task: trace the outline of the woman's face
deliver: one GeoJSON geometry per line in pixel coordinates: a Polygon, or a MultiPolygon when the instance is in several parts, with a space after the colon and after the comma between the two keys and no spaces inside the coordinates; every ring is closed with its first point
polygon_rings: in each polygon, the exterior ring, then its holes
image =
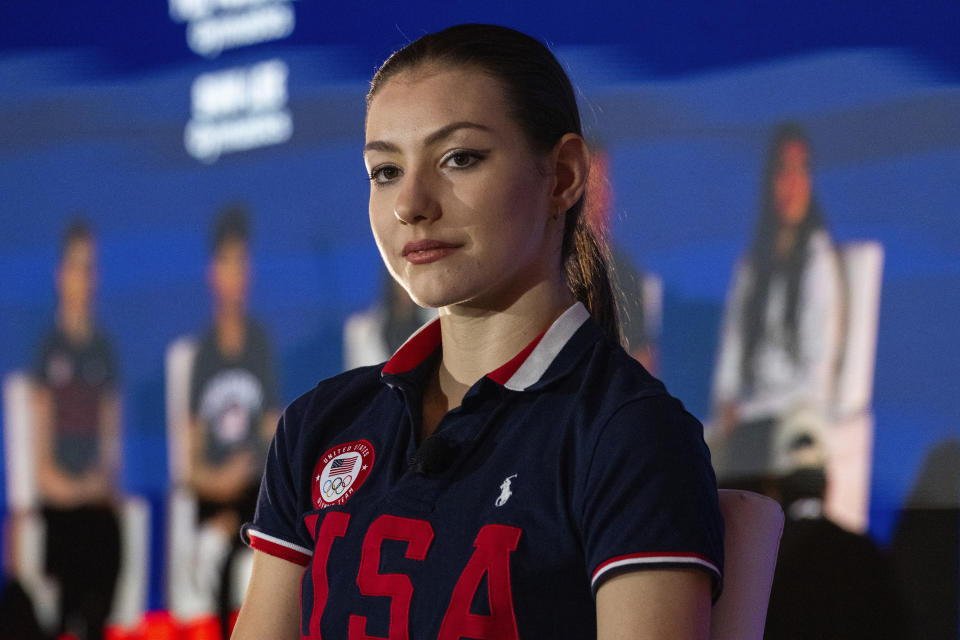
{"type": "Polygon", "coordinates": [[[803,221],[809,206],[811,195],[811,179],[809,171],[809,152],[805,144],[798,140],[789,140],[781,148],[773,181],[774,203],[781,225],[794,226],[803,221]]]}
{"type": "Polygon", "coordinates": [[[208,275],[211,287],[218,304],[223,307],[234,309],[240,309],[244,308],[250,281],[250,264],[249,253],[246,242],[238,238],[232,238],[224,241],[217,249],[210,265],[208,275]]]}
{"type": "Polygon", "coordinates": [[[545,174],[543,158],[532,152],[522,130],[510,116],[501,83],[484,73],[471,69],[428,66],[405,71],[389,79],[374,96],[367,113],[364,161],[371,178],[369,213],[373,234],[386,266],[417,303],[435,308],[465,302],[489,309],[501,308],[529,288],[550,278],[560,278],[559,241],[563,217],[551,219],[551,177],[545,174]]]}
{"type": "Polygon", "coordinates": [[[94,292],[96,287],[96,252],[94,242],[88,239],[77,239],[69,243],[62,258],[58,274],[58,288],[62,304],[68,308],[89,310],[92,304],[94,292]]]}

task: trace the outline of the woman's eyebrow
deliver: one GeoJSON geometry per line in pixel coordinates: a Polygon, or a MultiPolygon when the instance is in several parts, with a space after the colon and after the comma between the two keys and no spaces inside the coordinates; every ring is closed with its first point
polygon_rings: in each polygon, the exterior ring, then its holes
{"type": "Polygon", "coordinates": [[[441,128],[427,136],[424,141],[424,146],[429,146],[438,142],[448,137],[460,129],[475,129],[483,131],[489,131],[489,127],[478,123],[467,121],[459,121],[447,125],[441,128]]]}
{"type": "MultiPolygon", "coordinates": [[[[460,129],[474,129],[484,131],[490,131],[489,127],[481,124],[469,121],[458,121],[444,126],[430,134],[424,140],[424,146],[430,146],[448,137],[460,129]]],[[[367,142],[364,148],[364,152],[371,151],[398,152],[399,148],[394,144],[386,141],[378,140],[367,142]]]]}

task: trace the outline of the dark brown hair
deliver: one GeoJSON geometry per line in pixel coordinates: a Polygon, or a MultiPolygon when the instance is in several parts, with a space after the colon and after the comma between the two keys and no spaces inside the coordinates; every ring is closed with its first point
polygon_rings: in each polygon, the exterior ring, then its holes
{"type": "Polygon", "coordinates": [[[781,259],[776,259],[776,238],[781,224],[774,197],[774,179],[779,170],[784,148],[790,143],[800,143],[812,155],[810,141],[804,130],[796,123],[788,122],[779,124],[771,136],[766,156],[760,210],[748,258],[753,272],[753,283],[747,297],[741,322],[742,338],[744,342],[741,365],[748,385],[752,384],[755,376],[753,360],[758,345],[764,333],[765,317],[772,279],[776,273],[782,273],[786,280],[786,310],[784,321],[788,350],[793,358],[799,358],[799,337],[798,324],[800,289],[807,260],[809,241],[815,232],[826,228],[823,216],[812,190],[807,210],[797,229],[797,237],[788,255],[781,259]]]}
{"type": "Polygon", "coordinates": [[[68,223],[62,235],[60,247],[62,258],[68,252],[75,243],[82,242],[94,242],[94,231],[91,225],[85,218],[79,217],[73,217],[68,223]]]}
{"type": "MultiPolygon", "coordinates": [[[[582,134],[580,117],[573,88],[566,72],[548,48],[537,39],[507,27],[479,24],[463,24],[423,36],[390,56],[373,76],[367,98],[368,108],[377,91],[394,75],[427,63],[433,63],[455,67],[473,67],[499,80],[505,90],[512,116],[526,135],[531,148],[537,152],[549,152],[564,134],[571,133],[582,134]]],[[[609,336],[620,342],[621,336],[614,292],[609,275],[609,254],[605,244],[590,228],[583,214],[583,196],[566,213],[561,256],[568,286],[576,299],[582,302],[609,336]]]]}
{"type": "Polygon", "coordinates": [[[210,250],[213,255],[217,255],[226,243],[234,241],[239,241],[245,244],[249,243],[250,233],[250,218],[246,208],[240,203],[231,203],[222,208],[214,222],[210,239],[210,250]]]}

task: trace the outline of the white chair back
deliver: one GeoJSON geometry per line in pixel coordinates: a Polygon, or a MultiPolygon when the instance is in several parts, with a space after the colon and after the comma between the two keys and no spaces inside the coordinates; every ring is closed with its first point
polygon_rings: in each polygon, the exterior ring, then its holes
{"type": "Polygon", "coordinates": [[[200,616],[213,614],[210,603],[196,595],[193,577],[194,556],[197,540],[197,500],[187,485],[189,458],[189,425],[191,373],[197,348],[196,340],[190,336],[182,336],[173,341],[167,348],[165,356],[165,382],[166,434],[169,478],[171,490],[168,498],[166,556],[166,586],[167,606],[178,620],[187,621],[200,616]]]}
{"type": "Polygon", "coordinates": [[[7,505],[11,511],[24,511],[34,508],[37,504],[37,492],[35,478],[34,433],[32,401],[32,387],[29,376],[25,372],[15,371],[5,376],[3,382],[4,439],[7,505]]]}
{"type": "Polygon", "coordinates": [[[169,475],[172,484],[176,486],[184,483],[186,479],[189,452],[188,431],[191,377],[193,363],[197,348],[195,339],[189,336],[184,336],[175,340],[167,349],[165,357],[165,385],[166,431],[169,475]]]}
{"type": "Polygon", "coordinates": [[[845,329],[827,434],[828,457],[827,472],[829,481],[825,502],[827,516],[847,529],[860,532],[866,531],[868,524],[874,424],[871,406],[872,399],[884,252],[881,243],[863,240],[846,243],[838,248],[845,282],[845,329]]]}
{"type": "Polygon", "coordinates": [[[21,371],[13,371],[3,378],[3,428],[6,490],[8,510],[4,558],[7,572],[16,576],[31,598],[38,621],[44,630],[52,632],[58,620],[59,590],[57,583],[46,576],[45,568],[46,525],[38,510],[39,502],[35,471],[33,389],[29,375],[21,371]]]}
{"type": "Polygon", "coordinates": [[[658,343],[661,335],[663,310],[663,281],[657,274],[645,273],[642,279],[641,288],[643,299],[644,321],[644,331],[649,340],[654,344],[658,343]]]}
{"type": "Polygon", "coordinates": [[[725,525],[724,550],[724,585],[722,594],[713,607],[710,640],[762,640],[765,621],[784,521],[784,514],[778,503],[770,498],[747,491],[720,489],[719,502],[725,525]]]}
{"type": "Polygon", "coordinates": [[[844,244],[839,249],[840,261],[845,283],[845,321],[844,342],[841,350],[839,368],[836,375],[833,408],[834,418],[841,419],[870,409],[872,399],[880,297],[884,254],[882,245],[875,241],[857,241],[844,244]]]}

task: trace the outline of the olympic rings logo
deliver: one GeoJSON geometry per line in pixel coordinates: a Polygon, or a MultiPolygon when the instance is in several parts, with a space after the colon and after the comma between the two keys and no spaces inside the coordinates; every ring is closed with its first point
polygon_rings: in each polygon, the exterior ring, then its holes
{"type": "Polygon", "coordinates": [[[324,495],[328,501],[339,496],[347,490],[352,482],[353,478],[350,474],[331,479],[327,479],[323,484],[322,489],[324,495]]]}

